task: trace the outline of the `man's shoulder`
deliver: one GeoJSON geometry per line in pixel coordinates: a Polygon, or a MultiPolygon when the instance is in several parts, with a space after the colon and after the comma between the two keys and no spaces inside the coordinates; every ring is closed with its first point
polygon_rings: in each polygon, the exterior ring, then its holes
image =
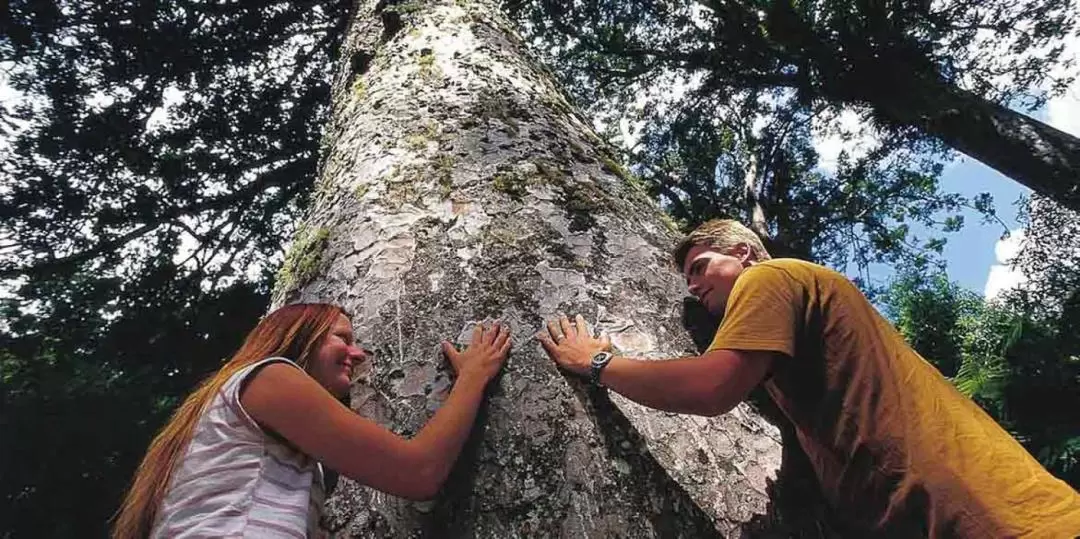
{"type": "Polygon", "coordinates": [[[790,258],[778,258],[760,262],[754,265],[751,269],[758,268],[758,271],[783,274],[793,279],[800,281],[812,280],[816,278],[826,277],[833,278],[838,276],[843,277],[842,275],[835,271],[824,266],[810,262],[802,260],[790,258]]]}

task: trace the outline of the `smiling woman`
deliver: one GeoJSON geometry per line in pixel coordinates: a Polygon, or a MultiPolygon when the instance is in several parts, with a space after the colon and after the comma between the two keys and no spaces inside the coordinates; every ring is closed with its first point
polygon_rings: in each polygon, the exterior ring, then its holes
{"type": "Polygon", "coordinates": [[[444,405],[415,437],[408,441],[352,412],[339,401],[348,394],[353,365],[368,358],[368,353],[356,345],[350,320],[339,307],[325,304],[292,304],[270,313],[249,334],[238,352],[189,396],[150,445],[117,516],[113,532],[114,538],[256,535],[261,537],[324,536],[319,524],[324,496],[323,464],[359,482],[391,494],[414,499],[432,498],[443,483],[467,436],[487,384],[503,365],[511,346],[507,328],[477,326],[467,350],[459,353],[445,340],[442,347],[458,377],[444,405]]]}
{"type": "Polygon", "coordinates": [[[370,358],[367,350],[356,346],[351,323],[348,317],[343,314],[339,314],[327,334],[324,342],[310,362],[307,370],[311,377],[336,397],[343,398],[347,396],[351,380],[353,366],[370,358]]]}

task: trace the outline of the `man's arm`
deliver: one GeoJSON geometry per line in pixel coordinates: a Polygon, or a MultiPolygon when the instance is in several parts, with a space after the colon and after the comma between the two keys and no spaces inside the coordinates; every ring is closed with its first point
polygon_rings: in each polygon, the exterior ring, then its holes
{"type": "Polygon", "coordinates": [[[752,390],[764,379],[772,363],[774,352],[715,350],[700,356],[657,361],[615,357],[601,373],[601,383],[629,399],[649,407],[671,412],[713,416],[728,412],[747,397],[752,390]]]}
{"type": "MultiPolygon", "coordinates": [[[[727,412],[744,399],[765,378],[775,357],[776,352],[725,350],[715,350],[700,356],[658,361],[615,357],[602,372],[601,382],[613,390],[640,404],[665,411],[713,416],[727,412]]],[[[584,319],[579,315],[573,324],[564,316],[557,324],[549,322],[547,331],[538,336],[545,349],[561,368],[582,376],[589,376],[592,356],[611,347],[608,338],[593,338],[584,319]]]]}

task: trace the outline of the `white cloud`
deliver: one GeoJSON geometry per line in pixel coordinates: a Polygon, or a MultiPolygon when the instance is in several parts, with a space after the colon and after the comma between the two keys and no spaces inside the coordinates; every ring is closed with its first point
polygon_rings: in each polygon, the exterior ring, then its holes
{"type": "Polygon", "coordinates": [[[1073,83],[1068,93],[1060,98],[1056,98],[1048,102],[1048,123],[1054,127],[1074,136],[1080,137],[1080,83],[1073,83]]]}
{"type": "MultiPolygon", "coordinates": [[[[1080,75],[1078,65],[1075,64],[1069,67],[1062,67],[1058,69],[1071,69],[1072,73],[1076,78],[1062,96],[1049,100],[1047,104],[1048,123],[1053,126],[1072,135],[1080,137],[1080,75]]],[[[1066,39],[1064,57],[1073,59],[1080,63],[1080,36],[1073,35],[1066,39]]]]}
{"type": "MultiPolygon", "coordinates": [[[[4,123],[0,125],[0,151],[6,151],[10,146],[11,140],[22,130],[29,126],[29,122],[16,118],[12,114],[15,107],[26,100],[26,95],[12,87],[9,82],[11,70],[15,67],[13,62],[0,62],[0,116],[4,123]]],[[[4,187],[0,186],[1,193],[4,187]]]]}
{"type": "Polygon", "coordinates": [[[1012,267],[1011,263],[1019,253],[1024,240],[1024,231],[1021,227],[1010,232],[1009,236],[996,242],[994,249],[997,263],[991,266],[987,280],[984,287],[984,297],[988,300],[993,299],[1005,291],[1015,288],[1027,281],[1027,277],[1020,271],[1012,267]]]}
{"type": "Polygon", "coordinates": [[[819,155],[819,161],[818,166],[828,172],[835,172],[840,154],[845,150],[850,158],[857,158],[863,156],[877,143],[870,129],[865,128],[858,113],[850,109],[845,109],[838,114],[825,114],[815,117],[812,123],[812,135],[814,147],[819,155]]]}

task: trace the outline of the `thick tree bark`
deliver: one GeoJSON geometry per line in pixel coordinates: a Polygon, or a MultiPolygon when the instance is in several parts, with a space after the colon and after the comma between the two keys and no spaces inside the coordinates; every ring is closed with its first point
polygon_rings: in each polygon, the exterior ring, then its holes
{"type": "Polygon", "coordinates": [[[898,124],[914,125],[953,148],[974,158],[1010,177],[1040,194],[1076,211],[1080,211],[1080,139],[1032,118],[945,83],[911,78],[894,84],[866,99],[885,116],[898,124]]]}
{"type": "Polygon", "coordinates": [[[533,338],[546,316],[579,312],[601,327],[625,354],[661,359],[695,352],[681,319],[684,285],[669,264],[668,250],[677,237],[657,208],[617,163],[544,72],[528,59],[523,45],[490,1],[454,0],[400,3],[361,1],[346,37],[334,86],[333,117],[326,129],[322,178],[277,282],[273,302],[322,301],[338,303],[351,313],[358,338],[377,353],[371,372],[354,390],[351,403],[359,412],[404,435],[416,432],[445,398],[451,380],[437,347],[441,337],[464,339],[477,321],[499,319],[512,325],[515,347],[504,374],[495,382],[469,444],[441,496],[431,503],[410,503],[342,480],[330,504],[329,527],[346,536],[444,536],[701,537],[782,530],[774,514],[795,522],[789,511],[771,511],[769,495],[782,457],[778,430],[745,405],[717,419],[659,413],[588,389],[557,371],[533,338]]]}

